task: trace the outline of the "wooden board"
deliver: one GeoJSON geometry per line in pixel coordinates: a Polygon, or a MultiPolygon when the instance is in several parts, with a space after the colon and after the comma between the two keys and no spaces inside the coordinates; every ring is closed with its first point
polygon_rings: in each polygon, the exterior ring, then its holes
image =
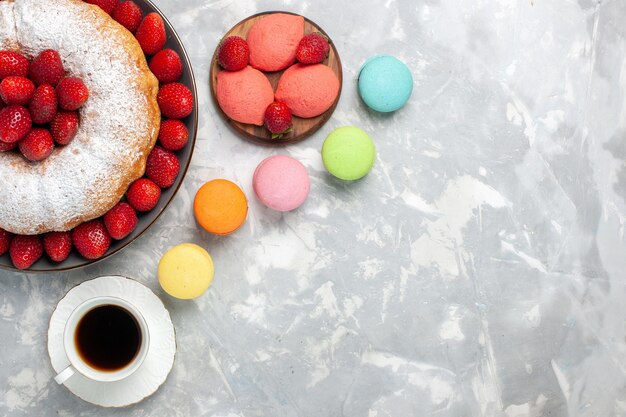
{"type": "MultiPolygon", "coordinates": [[[[214,52],[210,69],[210,86],[214,102],[219,109],[221,115],[234,130],[243,137],[259,143],[274,145],[288,144],[297,142],[309,136],[323,126],[333,113],[341,95],[342,77],[342,68],[339,56],[334,44],[328,35],[316,24],[305,17],[304,30],[305,35],[314,32],[319,32],[329,40],[331,48],[328,57],[323,63],[331,68],[339,79],[340,85],[337,97],[331,107],[325,113],[313,118],[301,118],[293,116],[293,130],[279,139],[272,139],[271,134],[265,127],[241,123],[230,119],[221,109],[217,101],[216,94],[217,73],[222,70],[217,61],[219,45],[214,52]]],[[[249,30],[257,20],[268,14],[277,13],[293,14],[294,13],[272,11],[258,14],[249,17],[240,22],[227,32],[224,37],[236,35],[246,39],[249,30]]],[[[275,92],[278,81],[284,70],[270,73],[265,72],[275,92]]]]}

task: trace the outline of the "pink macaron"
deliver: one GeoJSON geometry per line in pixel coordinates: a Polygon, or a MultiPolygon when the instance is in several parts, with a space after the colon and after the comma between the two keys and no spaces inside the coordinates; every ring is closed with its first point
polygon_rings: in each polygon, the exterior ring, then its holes
{"type": "Polygon", "coordinates": [[[258,198],[263,204],[272,209],[279,211],[288,211],[293,210],[301,206],[306,199],[310,189],[310,181],[308,173],[306,169],[300,162],[293,158],[285,155],[276,155],[264,159],[257,167],[253,176],[253,188],[258,198]]]}

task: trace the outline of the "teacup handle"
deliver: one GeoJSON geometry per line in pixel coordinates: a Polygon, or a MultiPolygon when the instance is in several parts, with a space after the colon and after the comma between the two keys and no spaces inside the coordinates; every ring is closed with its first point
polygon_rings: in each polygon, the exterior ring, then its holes
{"type": "Polygon", "coordinates": [[[69,365],[54,377],[54,379],[58,384],[62,384],[73,375],[74,375],[76,371],[74,367],[71,365],[69,365]]]}

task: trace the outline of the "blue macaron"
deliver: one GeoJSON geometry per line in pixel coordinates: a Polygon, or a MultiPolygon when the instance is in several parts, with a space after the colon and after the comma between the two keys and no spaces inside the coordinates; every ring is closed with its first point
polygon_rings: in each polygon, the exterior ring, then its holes
{"type": "Polygon", "coordinates": [[[399,109],[405,105],[411,95],[413,87],[413,79],[410,70],[403,62],[392,56],[386,55],[379,55],[370,58],[364,63],[359,74],[358,85],[359,94],[367,106],[379,112],[392,112],[399,109]]]}

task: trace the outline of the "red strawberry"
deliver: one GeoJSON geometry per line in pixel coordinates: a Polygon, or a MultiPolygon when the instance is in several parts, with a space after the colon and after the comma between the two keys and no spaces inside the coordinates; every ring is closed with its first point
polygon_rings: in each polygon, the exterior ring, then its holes
{"type": "Polygon", "coordinates": [[[49,131],[44,128],[33,128],[18,144],[20,152],[30,161],[40,161],[48,157],[52,152],[54,148],[54,141],[49,131]]]}
{"type": "Polygon", "coordinates": [[[51,232],[43,235],[43,243],[44,249],[50,259],[56,262],[64,261],[70,254],[72,247],[72,242],[70,232],[51,232]]]}
{"type": "Polygon", "coordinates": [[[3,152],[11,150],[17,147],[19,142],[7,143],[0,141],[0,152],[3,152]]]}
{"type": "Polygon", "coordinates": [[[136,38],[145,54],[152,55],[163,49],[166,42],[166,34],[163,20],[156,12],[150,13],[143,19],[136,32],[136,38]]]}
{"type": "Polygon", "coordinates": [[[50,123],[50,131],[55,142],[60,145],[66,145],[70,143],[76,134],[78,129],[79,118],[77,112],[58,111],[50,123]]]}
{"type": "Polygon", "coordinates": [[[11,240],[9,252],[14,266],[19,269],[24,269],[28,268],[38,260],[43,254],[43,247],[40,236],[36,235],[17,235],[11,240]]]}
{"type": "Polygon", "coordinates": [[[26,77],[28,74],[30,64],[27,58],[20,54],[16,52],[8,51],[0,51],[0,80],[9,76],[19,76],[26,77]]]}
{"type": "Polygon", "coordinates": [[[188,131],[184,123],[176,119],[171,119],[162,121],[158,137],[159,142],[165,149],[173,151],[182,149],[186,144],[188,140],[188,131]]]}
{"type": "Polygon", "coordinates": [[[56,91],[58,98],[59,107],[65,110],[76,110],[82,106],[89,97],[89,91],[81,79],[77,77],[66,77],[59,82],[56,88],[56,91]]]}
{"type": "Polygon", "coordinates": [[[161,83],[168,83],[176,81],[182,76],[182,65],[180,57],[174,50],[169,49],[165,49],[158,52],[151,60],[149,65],[150,69],[161,83]]]}
{"type": "Polygon", "coordinates": [[[72,241],[77,250],[84,258],[91,259],[96,259],[102,257],[106,252],[110,246],[111,240],[102,221],[98,219],[79,224],[72,232],[72,241]]]}
{"type": "Polygon", "coordinates": [[[11,233],[0,228],[0,256],[7,252],[9,250],[10,244],[11,241],[13,236],[11,233]]]}
{"type": "Polygon", "coordinates": [[[93,4],[98,6],[108,14],[110,15],[113,11],[115,8],[118,2],[118,0],[84,0],[86,3],[93,4]]]}
{"type": "Polygon", "coordinates": [[[113,239],[120,240],[129,235],[135,228],[138,222],[137,216],[135,210],[127,202],[120,202],[104,215],[104,224],[109,234],[113,239]]]}
{"type": "Polygon", "coordinates": [[[49,84],[53,86],[56,86],[62,78],[64,74],[64,68],[59,53],[54,50],[49,49],[43,51],[36,57],[35,57],[30,66],[29,77],[34,83],[37,86],[44,84],[49,84]]]}
{"type": "Polygon", "coordinates": [[[248,65],[250,52],[249,46],[245,40],[238,36],[230,36],[221,42],[218,54],[218,62],[221,67],[229,71],[237,71],[243,69],[248,65]]]}
{"type": "Polygon", "coordinates": [[[169,118],[179,119],[187,116],[193,111],[193,96],[190,90],[184,85],[180,83],[170,83],[161,87],[157,95],[157,101],[163,115],[169,118]]]}
{"type": "Polygon", "coordinates": [[[161,194],[161,190],[157,184],[146,178],[140,178],[131,184],[126,195],[128,203],[137,211],[144,212],[152,210],[157,204],[161,194]]]}
{"type": "Polygon", "coordinates": [[[311,33],[304,36],[299,43],[296,52],[296,59],[303,64],[311,64],[320,63],[324,61],[328,55],[330,48],[328,40],[318,33],[311,33]]]}
{"type": "Polygon", "coordinates": [[[32,121],[37,124],[50,123],[56,114],[58,105],[57,100],[57,96],[54,87],[48,84],[42,84],[36,89],[28,107],[32,117],[32,121]]]}
{"type": "Polygon", "coordinates": [[[17,76],[10,76],[3,79],[0,83],[0,97],[7,105],[25,105],[31,98],[35,90],[35,87],[32,81],[25,77],[17,76]]]}
{"type": "Polygon", "coordinates": [[[179,171],[180,166],[176,155],[172,152],[164,149],[158,146],[155,146],[147,158],[146,167],[146,176],[161,188],[168,188],[174,183],[179,171]]]}
{"type": "Polygon", "coordinates": [[[25,107],[13,105],[0,110],[0,141],[7,143],[12,143],[21,140],[29,131],[32,125],[32,121],[29,112],[25,107]]]}
{"type": "Polygon", "coordinates": [[[118,4],[115,8],[112,14],[113,19],[119,23],[132,33],[135,33],[141,22],[143,17],[143,13],[137,4],[130,0],[128,1],[124,1],[118,4]]]}
{"type": "Polygon", "coordinates": [[[288,133],[292,123],[292,115],[288,106],[281,102],[272,102],[267,108],[264,115],[264,122],[266,127],[272,134],[272,138],[280,138],[283,134],[288,133]]]}

